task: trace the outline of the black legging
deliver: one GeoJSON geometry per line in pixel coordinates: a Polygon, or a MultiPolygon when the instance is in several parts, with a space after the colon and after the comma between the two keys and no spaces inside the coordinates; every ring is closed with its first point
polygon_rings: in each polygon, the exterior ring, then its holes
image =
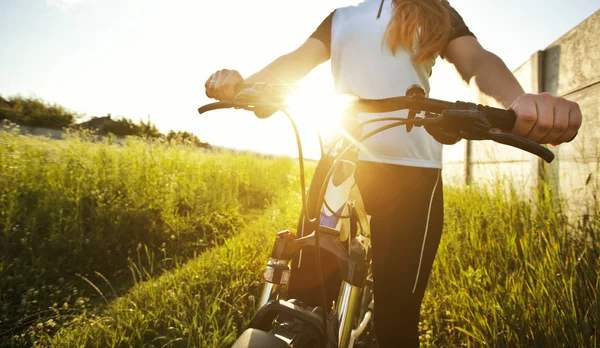
{"type": "Polygon", "coordinates": [[[374,282],[375,311],[374,316],[377,339],[380,347],[419,347],[418,328],[420,307],[440,240],[443,224],[443,195],[440,169],[412,167],[366,162],[360,162],[357,168],[356,179],[362,194],[366,210],[371,215],[372,263],[374,282]]]}
{"type": "MultiPolygon", "coordinates": [[[[359,162],[355,177],[362,194],[366,209],[371,218],[372,249],[373,253],[372,266],[374,281],[375,311],[374,316],[377,339],[380,347],[419,347],[418,328],[420,307],[440,239],[443,225],[443,203],[441,169],[414,167],[367,162],[359,162]]],[[[293,260],[289,291],[290,298],[297,298],[308,304],[323,306],[315,274],[314,254],[306,249],[298,269],[298,258],[293,260]]],[[[339,290],[340,280],[336,260],[328,252],[322,252],[322,267],[325,279],[328,306],[334,301],[339,290]]],[[[328,168],[328,163],[320,163],[312,182],[318,182],[324,174],[320,167],[328,168]]]]}

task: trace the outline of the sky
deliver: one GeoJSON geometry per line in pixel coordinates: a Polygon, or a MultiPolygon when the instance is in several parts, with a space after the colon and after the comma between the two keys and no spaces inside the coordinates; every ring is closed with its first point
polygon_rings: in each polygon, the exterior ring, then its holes
{"type": "MultiPolygon", "coordinates": [[[[0,95],[7,97],[19,94],[28,97],[38,97],[52,103],[58,103],[89,118],[109,114],[127,117],[137,121],[149,118],[163,132],[170,130],[186,130],[215,145],[275,154],[295,155],[295,138],[287,121],[281,114],[266,120],[258,120],[249,113],[235,110],[198,115],[196,109],[209,101],[204,94],[204,83],[211,73],[222,68],[239,70],[244,77],[252,74],[279,56],[292,51],[302,43],[334,8],[355,4],[358,0],[226,0],[0,0],[0,95]]],[[[512,71],[524,62],[536,51],[543,49],[600,8],[600,0],[573,0],[567,1],[545,0],[449,0],[484,47],[500,56],[512,71]]],[[[451,66],[440,60],[435,65],[431,81],[431,97],[452,100],[474,100],[451,66]]],[[[317,68],[299,84],[303,89],[321,97],[333,95],[329,62],[317,68]]],[[[304,140],[310,156],[317,155],[317,144],[305,111],[301,115],[304,140]]]]}

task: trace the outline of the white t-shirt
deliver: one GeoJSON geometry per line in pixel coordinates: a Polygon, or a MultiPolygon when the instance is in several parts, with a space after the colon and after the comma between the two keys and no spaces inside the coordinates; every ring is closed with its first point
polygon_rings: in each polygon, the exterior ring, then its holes
{"type": "MultiPolygon", "coordinates": [[[[361,98],[372,99],[381,99],[405,95],[407,88],[416,84],[422,86],[428,95],[430,89],[429,80],[434,61],[418,64],[412,62],[412,53],[399,45],[394,55],[383,38],[393,12],[392,0],[366,0],[359,4],[337,9],[328,16],[311,36],[323,42],[330,51],[331,65],[336,91],[341,92],[350,91],[361,98]]],[[[364,141],[359,156],[359,160],[418,167],[441,168],[441,145],[421,127],[414,127],[409,134],[405,127],[401,126],[386,130],[364,141]]],[[[449,41],[460,36],[473,35],[469,30],[460,16],[448,3],[444,2],[450,10],[452,29],[449,41]]],[[[401,110],[383,114],[359,114],[359,121],[363,121],[380,117],[407,117],[407,110],[401,110]]],[[[378,122],[366,125],[363,129],[363,135],[382,126],[387,122],[378,122]]]]}

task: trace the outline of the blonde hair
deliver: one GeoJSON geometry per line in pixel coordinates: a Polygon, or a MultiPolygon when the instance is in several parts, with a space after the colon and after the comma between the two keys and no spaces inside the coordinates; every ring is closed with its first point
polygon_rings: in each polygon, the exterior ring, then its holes
{"type": "Polygon", "coordinates": [[[444,0],[393,0],[393,14],[385,33],[384,39],[394,54],[400,45],[414,53],[413,61],[417,63],[423,63],[430,60],[434,60],[442,51],[447,43],[451,33],[451,25],[449,8],[444,4],[444,0]]]}

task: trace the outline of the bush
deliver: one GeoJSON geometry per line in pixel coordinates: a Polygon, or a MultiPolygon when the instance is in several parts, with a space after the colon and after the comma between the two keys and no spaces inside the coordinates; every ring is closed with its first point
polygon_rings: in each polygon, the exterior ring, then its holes
{"type": "Polygon", "coordinates": [[[109,118],[108,121],[103,123],[97,130],[98,134],[105,135],[112,134],[116,136],[138,136],[146,138],[158,138],[163,136],[158,130],[154,124],[149,121],[145,123],[142,121],[138,124],[129,119],[123,117],[115,120],[109,118]]]}
{"type": "Polygon", "coordinates": [[[171,130],[167,135],[166,139],[171,143],[180,144],[184,144],[191,145],[203,148],[211,148],[210,144],[201,141],[195,134],[186,131],[180,132],[182,131],[175,132],[171,130]]]}
{"type": "Polygon", "coordinates": [[[12,107],[0,107],[0,120],[6,120],[20,125],[32,127],[39,127],[55,129],[60,129],[72,126],[79,115],[57,104],[50,104],[40,99],[34,98],[25,98],[20,96],[16,96],[8,99],[12,107]]]}
{"type": "MultiPolygon", "coordinates": [[[[127,118],[123,117],[116,119],[112,119],[110,114],[104,117],[94,117],[89,121],[78,124],[74,123],[81,115],[76,114],[59,105],[47,103],[40,99],[16,96],[11,98],[6,102],[0,96],[0,121],[6,120],[17,125],[55,129],[61,129],[69,127],[77,130],[88,129],[100,135],[112,135],[120,137],[131,136],[136,136],[148,139],[159,139],[165,137],[149,119],[145,122],[141,121],[137,123],[127,118]]],[[[171,130],[166,137],[168,141],[174,144],[181,144],[190,145],[202,148],[211,148],[210,144],[203,142],[194,134],[186,131],[175,132],[171,130]]]]}
{"type": "Polygon", "coordinates": [[[138,135],[144,138],[160,138],[164,137],[164,136],[153,123],[152,124],[150,120],[149,117],[147,122],[141,121],[140,122],[139,129],[139,133],[138,135]]]}

